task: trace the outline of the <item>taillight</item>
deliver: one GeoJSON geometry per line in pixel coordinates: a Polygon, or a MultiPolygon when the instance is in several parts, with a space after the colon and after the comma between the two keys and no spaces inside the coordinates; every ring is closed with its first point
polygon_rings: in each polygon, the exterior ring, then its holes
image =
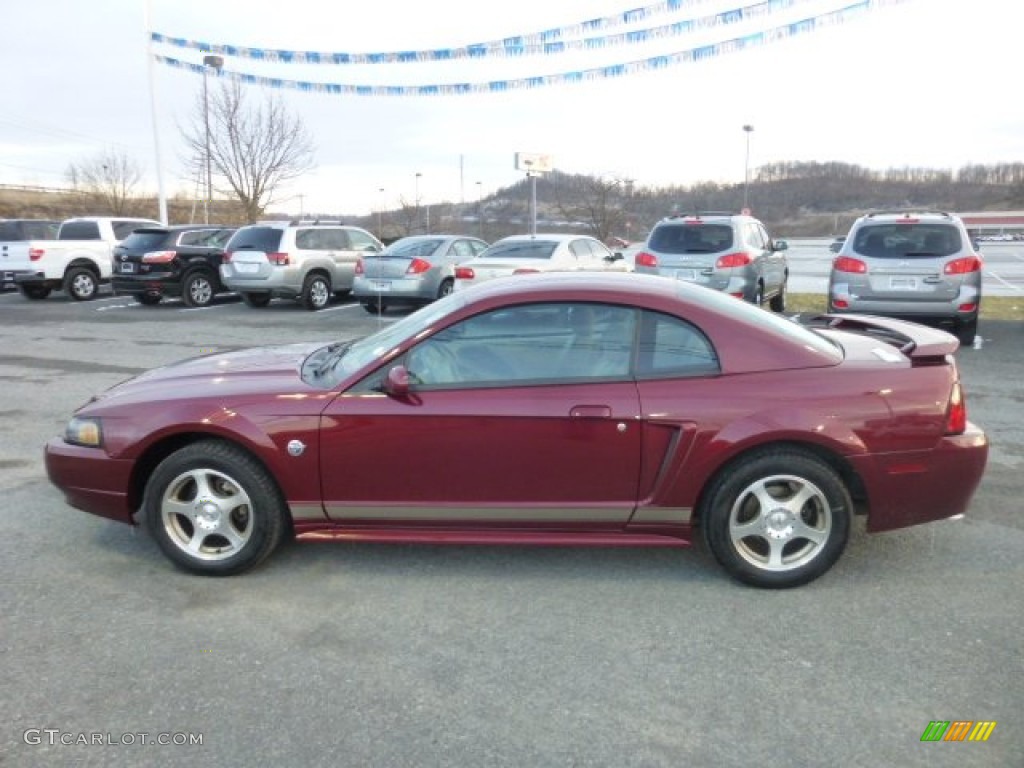
{"type": "Polygon", "coordinates": [[[234,252],[226,251],[222,257],[222,263],[227,263],[231,261],[234,252]]]}
{"type": "Polygon", "coordinates": [[[834,298],[831,303],[833,308],[838,309],[845,309],[849,308],[849,303],[847,300],[834,298]]]}
{"type": "Polygon", "coordinates": [[[636,254],[634,262],[636,266],[651,267],[658,267],[658,260],[656,256],[648,252],[643,251],[636,254]]]}
{"type": "Polygon", "coordinates": [[[752,260],[750,254],[740,252],[723,255],[716,260],[716,268],[721,269],[734,268],[746,266],[750,264],[752,260]]]}
{"type": "Polygon", "coordinates": [[[835,271],[860,274],[867,274],[867,264],[861,260],[845,256],[836,258],[833,262],[833,268],[835,271]]]}
{"type": "Polygon", "coordinates": [[[945,435],[956,435],[965,433],[967,423],[967,414],[966,405],[961,386],[959,382],[955,382],[950,397],[947,413],[945,435]]]}
{"type": "Polygon", "coordinates": [[[28,252],[31,261],[37,261],[42,258],[45,254],[45,249],[37,248],[30,248],[28,252]]]}
{"type": "Polygon", "coordinates": [[[469,280],[475,279],[475,273],[473,269],[468,267],[457,267],[455,271],[455,275],[456,279],[469,280]]]}
{"type": "Polygon", "coordinates": [[[290,263],[288,254],[279,252],[275,253],[268,253],[267,258],[270,263],[277,266],[286,266],[290,263]]]}
{"type": "Polygon", "coordinates": [[[355,275],[364,275],[365,271],[363,260],[362,258],[359,258],[355,265],[354,271],[355,275]]]}
{"type": "Polygon", "coordinates": [[[145,253],[142,258],[142,263],[160,263],[160,264],[172,262],[176,255],[175,251],[156,251],[145,253]]]}
{"type": "Polygon", "coordinates": [[[430,262],[415,257],[406,270],[406,274],[421,274],[427,271],[431,268],[430,262]]]}
{"type": "Polygon", "coordinates": [[[520,274],[537,273],[541,271],[534,268],[518,268],[513,271],[513,274],[520,274]]]}
{"type": "Polygon", "coordinates": [[[982,261],[976,256],[971,256],[952,260],[945,265],[943,270],[944,274],[951,275],[966,274],[982,270],[982,261]]]}

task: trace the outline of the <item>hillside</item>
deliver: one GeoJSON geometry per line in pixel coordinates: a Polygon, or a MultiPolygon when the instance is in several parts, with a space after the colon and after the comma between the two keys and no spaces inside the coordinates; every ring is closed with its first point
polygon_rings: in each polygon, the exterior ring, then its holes
{"type": "MultiPolygon", "coordinates": [[[[960,211],[1024,209],[1024,163],[969,166],[955,171],[900,167],[879,172],[844,163],[780,163],[756,168],[746,193],[750,209],[779,237],[820,236],[845,233],[853,219],[865,211],[886,208],[915,208],[960,211]]],[[[673,212],[741,210],[745,185],[704,182],[687,186],[643,187],[628,179],[555,173],[537,178],[538,229],[588,232],[606,241],[615,236],[630,240],[641,238],[656,221],[673,212]]],[[[431,231],[457,231],[481,235],[490,240],[529,229],[530,180],[524,179],[478,202],[463,204],[423,201],[427,214],[410,206],[364,217],[337,212],[316,214],[363,226],[389,239],[424,230],[429,220],[431,231]]],[[[153,197],[129,200],[123,211],[111,211],[101,195],[0,185],[0,218],[67,218],[78,215],[129,215],[157,217],[158,205],[153,197]]],[[[194,200],[178,197],[168,200],[169,217],[174,224],[201,220],[203,207],[194,200]]],[[[210,220],[220,223],[240,223],[239,207],[228,201],[215,201],[210,220]]],[[[289,212],[268,212],[265,217],[288,217],[289,212]]]]}

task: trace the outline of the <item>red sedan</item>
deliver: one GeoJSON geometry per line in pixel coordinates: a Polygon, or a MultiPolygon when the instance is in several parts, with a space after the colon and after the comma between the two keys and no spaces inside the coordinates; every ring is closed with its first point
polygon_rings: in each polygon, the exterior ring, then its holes
{"type": "Polygon", "coordinates": [[[264,560],[286,535],[308,540],[664,546],[688,547],[700,531],[719,562],[738,580],[761,587],[790,587],[810,581],[832,567],[845,547],[853,514],[866,514],[868,531],[884,531],[964,513],[984,471],[988,448],[985,434],[969,422],[954,357],[956,338],[939,330],[891,319],[843,316],[806,327],[699,286],[655,276],[568,273],[510,277],[453,294],[364,339],[327,346],[306,344],[229,353],[183,361],[115,386],[77,411],[63,435],[46,445],[47,473],[73,507],[127,523],[144,522],[170,560],[187,570],[216,576],[241,572],[264,560]]]}

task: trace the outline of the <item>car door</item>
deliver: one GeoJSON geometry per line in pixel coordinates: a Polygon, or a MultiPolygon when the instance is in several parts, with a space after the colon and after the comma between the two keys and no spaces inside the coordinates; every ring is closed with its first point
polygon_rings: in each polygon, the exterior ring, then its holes
{"type": "Polygon", "coordinates": [[[640,459],[639,397],[631,373],[635,309],[599,305],[596,322],[587,332],[577,307],[566,303],[536,303],[484,312],[430,336],[332,402],[324,412],[321,431],[323,498],[329,516],[340,521],[381,525],[411,523],[463,526],[622,528],[635,508],[640,459]],[[387,368],[402,364],[413,383],[407,397],[386,396],[379,389],[387,368]]]}

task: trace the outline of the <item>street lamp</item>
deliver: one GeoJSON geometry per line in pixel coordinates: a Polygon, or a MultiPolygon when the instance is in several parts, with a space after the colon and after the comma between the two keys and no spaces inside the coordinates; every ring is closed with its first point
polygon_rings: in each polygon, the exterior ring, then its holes
{"type": "Polygon", "coordinates": [[[419,229],[421,220],[420,213],[420,207],[419,184],[422,173],[418,172],[415,175],[415,195],[414,199],[415,203],[416,223],[416,228],[419,229]]]}
{"type": "Polygon", "coordinates": [[[747,124],[742,127],[746,135],[745,173],[743,200],[743,208],[742,213],[749,214],[748,200],[749,182],[749,165],[750,135],[754,129],[753,125],[747,124]]]}
{"type": "Polygon", "coordinates": [[[378,210],[377,222],[378,224],[378,238],[382,240],[383,238],[382,219],[382,215],[384,203],[384,196],[385,188],[379,188],[380,200],[378,210]]]}
{"type": "Polygon", "coordinates": [[[478,226],[478,236],[483,240],[483,220],[482,197],[482,183],[480,180],[475,182],[477,189],[477,204],[478,226]]]}
{"type": "Polygon", "coordinates": [[[204,215],[206,224],[210,224],[210,207],[212,196],[212,182],[210,136],[209,109],[208,98],[207,74],[210,67],[218,71],[223,67],[223,57],[215,55],[206,55],[203,60],[204,67],[203,72],[203,89],[205,136],[205,154],[206,192],[204,202],[204,215]]]}

